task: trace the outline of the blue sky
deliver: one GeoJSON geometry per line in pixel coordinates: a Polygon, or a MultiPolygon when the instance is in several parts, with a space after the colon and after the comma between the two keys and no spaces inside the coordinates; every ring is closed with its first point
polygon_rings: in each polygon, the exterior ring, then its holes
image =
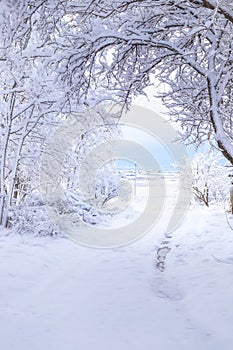
{"type": "MultiPolygon", "coordinates": [[[[150,134],[138,128],[134,127],[124,126],[122,129],[124,139],[135,142],[139,144],[152,154],[154,158],[159,164],[161,170],[165,170],[173,168],[174,159],[170,155],[165,146],[157,139],[150,134]]],[[[157,98],[153,96],[154,90],[149,88],[147,90],[149,101],[145,96],[141,95],[134,100],[133,103],[152,110],[161,115],[166,119],[164,115],[166,111],[165,107],[161,103],[157,98]]],[[[129,167],[130,168],[135,166],[129,162],[121,160],[117,163],[121,166],[125,168],[129,167]]],[[[195,153],[194,147],[188,147],[186,148],[190,158],[194,158],[193,157],[195,153]]],[[[178,130],[178,124],[177,126],[177,132],[178,130]]],[[[174,124],[174,129],[176,126],[174,124]]]]}

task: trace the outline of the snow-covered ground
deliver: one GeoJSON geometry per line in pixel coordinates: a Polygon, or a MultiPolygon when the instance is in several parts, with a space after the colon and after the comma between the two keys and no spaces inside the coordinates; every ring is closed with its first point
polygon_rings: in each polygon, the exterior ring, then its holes
{"type": "Polygon", "coordinates": [[[233,232],[228,226],[224,212],[216,208],[210,209],[192,206],[184,222],[169,241],[167,246],[171,249],[166,258],[164,272],[157,270],[157,251],[163,241],[164,224],[163,220],[150,232],[136,242],[126,246],[107,250],[84,247],[64,238],[34,237],[0,234],[0,342],[2,350],[93,350],[141,350],[145,349],[184,350],[232,350],[233,342],[233,309],[231,303],[233,299],[233,232]]]}

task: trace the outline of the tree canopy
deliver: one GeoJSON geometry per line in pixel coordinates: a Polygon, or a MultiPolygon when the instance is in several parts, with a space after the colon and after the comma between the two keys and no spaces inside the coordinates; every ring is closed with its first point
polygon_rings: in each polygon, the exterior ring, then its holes
{"type": "Polygon", "coordinates": [[[54,40],[53,44],[61,55],[56,61],[62,72],[61,76],[65,84],[70,87],[69,93],[76,96],[78,103],[88,103],[88,99],[94,95],[97,99],[110,98],[129,104],[133,95],[143,92],[144,88],[151,84],[158,84],[157,91],[170,111],[172,119],[181,122],[184,138],[197,144],[208,140],[216,145],[227,159],[233,164],[232,125],[232,84],[233,62],[232,44],[233,28],[233,6],[230,0],[221,1],[176,0],[100,1],[90,0],[81,2],[67,1],[65,13],[65,24],[54,40]]]}

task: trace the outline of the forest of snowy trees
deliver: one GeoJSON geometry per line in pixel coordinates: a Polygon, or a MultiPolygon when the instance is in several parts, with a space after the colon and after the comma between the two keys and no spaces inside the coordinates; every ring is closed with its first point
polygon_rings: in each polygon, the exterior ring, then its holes
{"type": "Polygon", "coordinates": [[[0,0],[0,342],[2,350],[197,350],[233,350],[233,309],[230,305],[233,297],[233,48],[233,0],[0,0]]]}
{"type": "MultiPolygon", "coordinates": [[[[109,139],[114,139],[120,132],[117,127],[118,114],[113,118],[104,115],[104,106],[110,102],[129,108],[134,97],[145,93],[144,89],[151,85],[156,86],[157,96],[161,98],[168,111],[172,121],[178,122],[181,127],[183,139],[190,144],[210,146],[223,155],[229,165],[233,165],[233,126],[232,122],[233,72],[233,3],[229,0],[220,1],[214,0],[90,0],[77,1],[49,0],[9,0],[0,2],[0,140],[1,144],[0,173],[0,224],[5,227],[18,225],[20,229],[40,227],[40,223],[35,224],[36,218],[43,216],[44,230],[52,232],[51,224],[46,215],[39,212],[43,206],[39,192],[39,173],[40,163],[46,141],[59,126],[71,116],[95,107],[103,117],[104,130],[90,129],[89,135],[83,135],[79,148],[75,149],[73,159],[67,159],[64,171],[67,189],[72,195],[77,188],[76,177],[81,160],[90,145],[109,139]]],[[[85,113],[84,125],[91,125],[91,120],[96,115],[85,113]]],[[[201,186],[194,183],[193,187],[197,197],[201,186]]],[[[111,182],[108,174],[106,181],[111,182]]],[[[228,196],[225,191],[222,197],[228,196]]],[[[86,206],[81,202],[82,209],[86,206]]]]}

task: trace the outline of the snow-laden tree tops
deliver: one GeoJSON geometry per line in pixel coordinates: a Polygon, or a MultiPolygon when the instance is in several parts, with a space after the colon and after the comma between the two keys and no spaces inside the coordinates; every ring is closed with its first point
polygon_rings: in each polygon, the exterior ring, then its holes
{"type": "Polygon", "coordinates": [[[229,0],[222,1],[208,0],[123,0],[86,0],[82,1],[66,1],[66,15],[61,18],[59,23],[63,22],[62,30],[57,30],[53,43],[56,47],[61,57],[55,59],[56,65],[60,70],[61,78],[67,87],[72,87],[68,92],[75,95],[79,103],[87,102],[94,91],[98,98],[110,98],[129,103],[133,95],[143,92],[144,88],[152,83],[158,85],[157,91],[170,111],[172,119],[181,122],[184,138],[193,143],[199,144],[207,140],[216,145],[227,159],[233,164],[232,112],[233,44],[233,3],[229,0]],[[98,89],[103,93],[98,95],[98,89]]]}

